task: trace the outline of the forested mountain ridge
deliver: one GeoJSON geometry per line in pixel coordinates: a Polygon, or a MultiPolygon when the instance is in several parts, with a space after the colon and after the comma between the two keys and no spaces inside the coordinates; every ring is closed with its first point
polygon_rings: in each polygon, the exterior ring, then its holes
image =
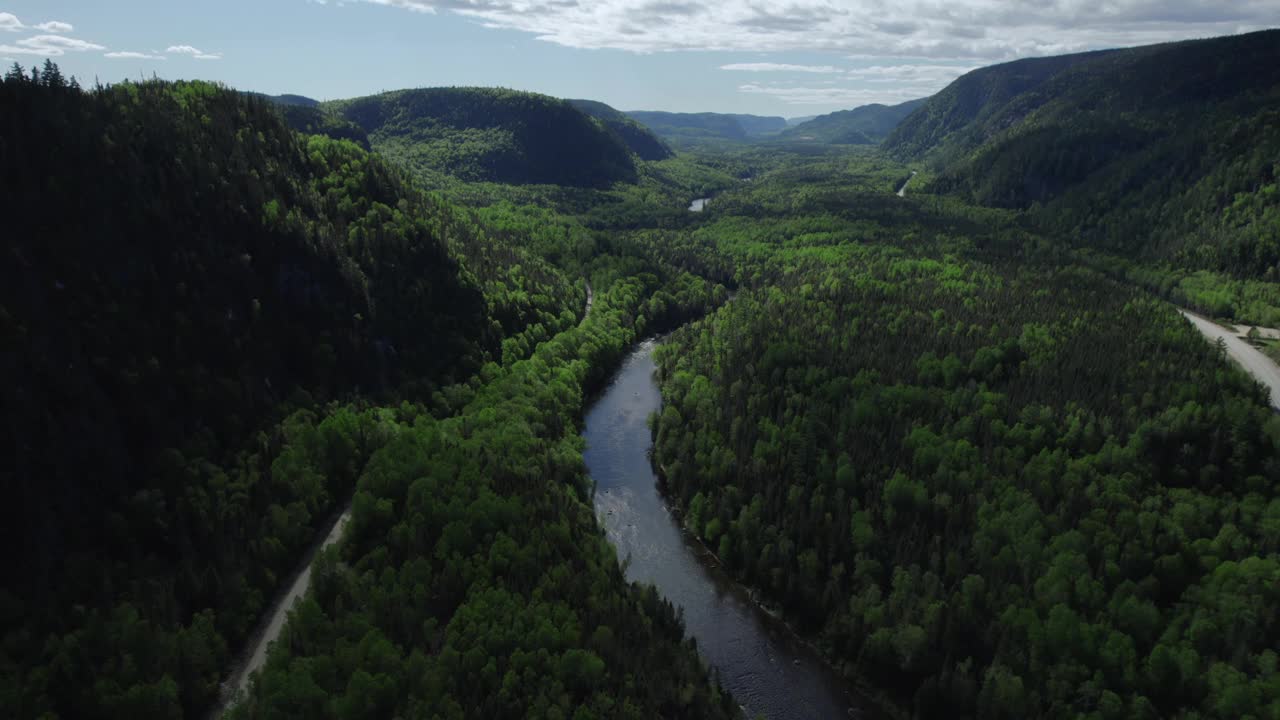
{"type": "Polygon", "coordinates": [[[248,94],[257,96],[270,101],[278,105],[287,106],[312,107],[317,107],[321,102],[305,96],[293,94],[270,95],[261,93],[252,92],[248,94]]]}
{"type": "Polygon", "coordinates": [[[788,128],[777,137],[781,141],[819,142],[833,144],[873,145],[881,142],[917,108],[924,104],[928,98],[923,98],[894,105],[872,104],[819,116],[788,128]]]}
{"type": "Polygon", "coordinates": [[[290,430],[271,429],[286,413],[357,393],[424,396],[471,373],[499,347],[482,289],[451,253],[446,235],[467,232],[465,215],[407,189],[400,173],[349,143],[293,134],[269,103],[201,82],[124,84],[87,93],[69,86],[48,66],[38,82],[12,71],[0,87],[0,168],[8,188],[0,202],[9,224],[0,284],[0,323],[6,348],[3,425],[12,445],[4,474],[11,496],[1,523],[19,584],[6,594],[6,678],[22,683],[2,693],[20,716],[45,708],[81,718],[95,716],[146,686],[191,710],[207,702],[230,646],[238,643],[314,526],[353,481],[333,447],[333,471],[318,479],[271,462],[308,432],[302,420],[290,430]],[[128,622],[135,641],[152,647],[128,669],[82,665],[128,622]],[[10,662],[31,670],[43,662],[60,662],[61,671],[22,675],[10,662]],[[89,675],[119,686],[83,684],[89,675]],[[16,611],[24,628],[8,626],[16,611]]]}
{"type": "Polygon", "coordinates": [[[981,203],[1031,210],[1037,224],[1079,245],[1139,260],[1169,262],[1188,268],[1219,271],[1243,278],[1280,279],[1280,196],[1276,189],[1280,134],[1280,30],[1252,34],[1016,62],[972,71],[932,98],[885,141],[884,149],[896,157],[928,161],[941,171],[936,188],[957,191],[981,203]]]}
{"type": "Polygon", "coordinates": [[[533,183],[604,188],[618,182],[633,182],[637,175],[631,152],[624,139],[567,102],[544,95],[494,88],[467,88],[453,87],[394,91],[373,96],[322,103],[319,107],[359,126],[369,135],[373,147],[420,175],[443,174],[467,181],[488,181],[517,184],[533,183]]]}
{"type": "Polygon", "coordinates": [[[948,143],[963,144],[967,149],[987,139],[980,131],[987,128],[990,118],[1023,93],[1036,89],[1065,70],[1079,63],[1088,62],[1102,55],[1104,51],[1035,58],[1028,58],[981,68],[965,74],[934,95],[926,99],[921,111],[903,120],[884,142],[885,152],[904,160],[918,159],[931,152],[940,152],[948,143]]]}
{"type": "Polygon", "coordinates": [[[569,99],[569,103],[583,112],[599,120],[621,137],[632,151],[643,160],[654,161],[666,159],[672,156],[672,150],[649,129],[627,115],[602,102],[580,99],[569,99]]]}
{"type": "MultiPolygon", "coordinates": [[[[14,718],[193,718],[209,710],[230,660],[325,518],[345,502],[380,450],[469,405],[480,389],[580,322],[584,297],[579,269],[561,270],[534,252],[574,260],[573,238],[488,210],[501,227],[485,226],[471,212],[417,191],[401,172],[351,143],[293,133],[271,102],[206,83],[130,83],[84,92],[50,64],[32,76],[15,67],[0,85],[0,176],[10,188],[0,203],[11,223],[0,282],[0,341],[5,375],[0,420],[11,445],[0,474],[10,494],[0,525],[13,560],[0,599],[0,702],[14,718]]],[[[572,419],[556,409],[581,401],[583,385],[605,370],[587,359],[570,365],[533,361],[528,381],[507,380],[505,399],[536,390],[549,403],[538,452],[499,453],[522,464],[477,496],[474,464],[443,503],[472,503],[489,530],[465,537],[495,562],[521,528],[538,530],[556,556],[518,557],[524,591],[536,586],[547,615],[529,615],[530,623],[555,622],[554,656],[533,655],[519,667],[528,684],[503,700],[519,707],[563,677],[550,702],[568,716],[609,677],[611,703],[631,717],[651,717],[663,707],[726,719],[734,714],[688,646],[671,605],[626,585],[581,499],[582,478],[572,419]],[[608,628],[569,629],[589,601],[607,603],[608,628]],[[559,596],[565,571],[583,582],[580,597],[559,596]],[[660,687],[636,689],[632,675],[665,677],[660,687]],[[623,652],[611,632],[645,649],[623,652]],[[557,470],[530,477],[524,462],[557,470]]],[[[645,322],[668,323],[711,302],[706,286],[632,282],[604,298],[621,274],[597,262],[597,308],[614,323],[593,325],[590,342],[615,354],[645,322]]],[[[407,635],[389,645],[362,631],[360,671],[323,703],[328,714],[374,711],[389,689],[361,684],[383,680],[389,650],[411,659],[407,635]]],[[[526,442],[507,416],[476,409],[464,426],[469,462],[480,462],[500,440],[526,442]]],[[[507,605],[471,604],[459,619],[473,634],[507,626],[507,605]]],[[[455,684],[434,697],[444,707],[470,705],[481,667],[454,667],[455,684]]],[[[354,529],[384,516],[385,504],[356,502],[354,529]]],[[[285,716],[296,716],[305,689],[286,683],[285,716]]],[[[457,454],[439,467],[463,473],[464,458],[457,454]]],[[[441,549],[440,573],[455,571],[453,556],[441,549]]],[[[332,643],[320,646],[326,657],[347,658],[332,643]]],[[[449,533],[453,550],[463,550],[463,537],[449,533]]],[[[384,477],[395,458],[376,461],[384,477]]],[[[543,642],[544,627],[525,638],[543,642]]]]}
{"type": "Polygon", "coordinates": [[[713,141],[730,141],[741,142],[782,132],[787,127],[785,118],[740,114],[708,113],[680,113],[660,111],[629,111],[625,113],[668,141],[686,143],[713,141]]]}
{"type": "Polygon", "coordinates": [[[351,140],[367,151],[372,149],[368,135],[364,129],[352,122],[314,106],[299,104],[283,104],[277,103],[279,111],[291,128],[301,133],[327,136],[337,140],[351,140]]]}

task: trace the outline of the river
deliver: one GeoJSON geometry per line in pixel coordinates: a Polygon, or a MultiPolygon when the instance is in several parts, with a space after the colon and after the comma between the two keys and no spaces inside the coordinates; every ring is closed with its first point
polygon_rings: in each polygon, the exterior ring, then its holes
{"type": "Polygon", "coordinates": [[[688,633],[695,638],[703,660],[718,671],[723,684],[746,710],[746,718],[817,720],[850,717],[876,717],[867,701],[854,697],[814,652],[780,622],[754,605],[747,592],[718,568],[713,556],[683,530],[658,490],[649,455],[652,442],[646,418],[661,407],[661,398],[654,376],[653,339],[640,344],[627,358],[602,396],[590,408],[585,419],[585,464],[596,485],[594,503],[597,515],[625,565],[628,580],[654,584],[661,593],[682,610],[688,633]]]}

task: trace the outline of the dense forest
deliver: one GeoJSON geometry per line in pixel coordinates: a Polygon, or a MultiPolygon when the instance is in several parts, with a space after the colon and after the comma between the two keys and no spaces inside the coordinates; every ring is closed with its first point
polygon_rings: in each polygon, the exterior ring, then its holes
{"type": "Polygon", "coordinates": [[[609,127],[599,123],[566,101],[532,93],[490,88],[436,88],[393,92],[368,97],[324,103],[319,107],[363,128],[378,151],[420,175],[441,173],[468,181],[490,181],[516,184],[537,183],[581,187],[606,187],[616,182],[634,181],[637,172],[627,142],[609,127]]]}
{"type": "Polygon", "coordinates": [[[543,717],[566,718],[734,717],[738,711],[730,699],[706,683],[701,665],[681,639],[681,626],[671,606],[652,589],[627,590],[613,551],[596,529],[575,421],[587,393],[638,336],[685,321],[725,295],[687,275],[658,286],[652,273],[619,278],[626,264],[596,265],[592,282],[602,288],[585,323],[542,343],[532,358],[481,373],[484,380],[460,414],[448,420],[404,416],[393,426],[387,444],[370,459],[359,481],[347,544],[318,562],[316,590],[296,612],[248,701],[238,708],[238,718],[282,718],[299,716],[543,717]]]}
{"type": "Polygon", "coordinates": [[[0,422],[9,440],[0,479],[10,490],[0,529],[14,559],[0,594],[0,705],[17,718],[177,718],[209,715],[258,622],[332,518],[349,509],[345,535],[314,560],[310,584],[230,718],[739,718],[742,714],[658,587],[633,585],[596,519],[580,433],[586,408],[636,342],[654,335],[663,409],[651,418],[654,465],[671,508],[724,570],[895,718],[1280,718],[1280,422],[1263,388],[1193,330],[1169,301],[1218,316],[1280,325],[1278,33],[1270,33],[1019,61],[970,72],[929,100],[833,113],[784,132],[783,118],[707,113],[621,113],[604,104],[486,87],[407,90],[336,102],[243,93],[214,83],[151,81],[85,88],[54,65],[12,68],[0,82],[0,209],[10,221],[0,271],[0,422]]]}
{"type": "Polygon", "coordinates": [[[717,200],[715,222],[689,233],[651,234],[658,251],[725,271],[751,286],[718,313],[676,332],[658,352],[665,407],[655,423],[655,458],[686,521],[731,571],[814,636],[837,667],[887,694],[889,702],[919,717],[1269,717],[1280,710],[1276,647],[1280,639],[1280,422],[1257,386],[1206,343],[1168,306],[1084,268],[1048,265],[1027,249],[1041,242],[991,210],[932,208],[932,198],[885,207],[890,167],[856,163],[807,166],[802,186],[795,172],[778,172],[717,200]]]}
{"type": "Polygon", "coordinates": [[[782,132],[786,127],[786,120],[781,117],[769,117],[740,114],[709,113],[680,113],[656,111],[629,111],[627,115],[650,129],[665,140],[685,146],[728,141],[733,142],[744,142],[754,138],[765,137],[782,132]]]}
{"type": "Polygon", "coordinates": [[[879,104],[871,104],[848,110],[831,113],[813,118],[787,129],[778,136],[779,141],[813,142],[840,145],[871,145],[878,144],[891,134],[902,121],[924,103],[926,99],[918,99],[890,106],[879,104]]]}
{"type": "MultiPolygon", "coordinates": [[[[204,83],[129,83],[86,91],[50,64],[30,72],[14,67],[0,85],[0,167],[10,191],[0,201],[12,221],[0,292],[0,325],[5,351],[4,427],[12,445],[2,474],[11,494],[3,525],[14,577],[0,594],[4,620],[0,699],[15,717],[175,717],[199,715],[213,703],[231,658],[321,523],[351,496],[368,463],[401,433],[464,408],[482,387],[580,323],[584,299],[581,258],[595,255],[592,238],[499,208],[482,209],[487,219],[415,188],[402,172],[350,142],[293,132],[272,102],[204,83]]],[[[682,634],[674,612],[650,591],[630,589],[595,547],[590,512],[572,509],[583,487],[566,414],[554,407],[545,463],[561,469],[518,493],[533,496],[524,510],[515,498],[475,540],[505,547],[537,513],[563,513],[568,545],[554,534],[556,563],[526,559],[525,591],[536,587],[565,646],[521,669],[530,685],[507,697],[522,705],[559,672],[577,688],[602,673],[617,679],[612,698],[641,709],[698,703],[711,717],[723,704],[682,634]],[[618,633],[652,638],[650,655],[609,651],[594,623],[579,637],[564,635],[575,612],[554,580],[564,567],[596,567],[588,580],[618,633]],[[658,689],[623,684],[629,674],[667,678],[658,689]]],[[[656,279],[631,290],[627,330],[609,324],[592,336],[613,348],[649,323],[673,322],[711,302],[707,288],[657,290],[656,279]]],[[[575,403],[603,366],[563,360],[538,389],[575,403]]],[[[507,622],[506,607],[481,605],[464,612],[472,632],[507,622]]],[[[468,706],[464,683],[433,697],[468,706]]],[[[601,288],[612,287],[619,272],[596,271],[601,288]]],[[[329,713],[360,712],[335,697],[329,713]]],[[[553,704],[585,705],[593,691],[553,704]]],[[[355,528],[369,521],[358,500],[355,528]]]]}
{"type": "Polygon", "coordinates": [[[650,130],[625,114],[601,102],[580,99],[568,100],[571,105],[590,116],[600,121],[608,128],[617,134],[627,145],[630,150],[643,160],[655,161],[667,159],[673,156],[672,150],[650,130]]]}
{"type": "Polygon", "coordinates": [[[1073,244],[1111,255],[1272,283],[1280,277],[1280,196],[1276,190],[1280,141],[1280,31],[1273,30],[1237,36],[1015,62],[972,71],[929,100],[884,142],[888,152],[901,159],[925,160],[942,170],[935,184],[938,191],[959,191],[976,202],[999,206],[1031,209],[1030,216],[1042,230],[1064,236],[1073,244]]]}

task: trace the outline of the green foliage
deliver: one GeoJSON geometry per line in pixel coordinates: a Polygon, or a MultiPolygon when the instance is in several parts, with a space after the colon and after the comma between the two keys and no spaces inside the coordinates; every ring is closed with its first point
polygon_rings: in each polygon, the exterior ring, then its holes
{"type": "Polygon", "coordinates": [[[468,717],[735,717],[737,707],[711,683],[691,647],[682,641],[682,626],[674,609],[651,588],[626,586],[614,553],[594,523],[576,423],[587,389],[597,386],[640,333],[661,330],[716,301],[709,285],[684,275],[658,287],[651,273],[611,282],[603,265],[593,276],[598,292],[589,318],[539,345],[533,356],[495,371],[459,415],[440,422],[425,416],[398,425],[394,439],[370,459],[360,479],[347,542],[320,558],[313,572],[316,584],[304,610],[292,616],[285,642],[278,643],[237,717],[272,718],[298,715],[468,717]],[[642,317],[662,295],[687,297],[666,324],[645,326],[642,317]]]}
{"type": "Polygon", "coordinates": [[[291,128],[301,133],[323,135],[338,140],[348,140],[357,144],[367,151],[371,149],[367,133],[356,124],[325,112],[316,107],[296,104],[280,104],[279,111],[291,128]]]}
{"type": "Polygon", "coordinates": [[[869,160],[782,167],[717,199],[714,219],[693,231],[643,233],[656,253],[729,272],[745,287],[724,309],[679,331],[656,354],[666,407],[656,423],[655,461],[665,466],[671,496],[728,569],[815,638],[835,666],[876,687],[917,717],[1266,717],[1280,709],[1280,686],[1271,663],[1280,632],[1272,607],[1279,599],[1280,425],[1259,388],[1211,348],[1167,305],[1091,270],[1028,261],[1028,250],[1041,243],[998,212],[973,210],[925,196],[886,205],[887,177],[901,170],[869,160]]]}
{"type": "Polygon", "coordinates": [[[801,124],[787,129],[777,137],[780,142],[806,142],[853,145],[872,145],[880,143],[906,118],[915,110],[925,103],[926,99],[918,99],[891,106],[872,104],[819,116],[801,124]]]}
{"type": "Polygon", "coordinates": [[[727,142],[744,142],[754,138],[776,135],[786,129],[786,120],[781,117],[767,117],[739,114],[703,113],[677,113],[657,111],[633,111],[626,114],[667,141],[683,146],[716,145],[727,142]]]}
{"type": "Polygon", "coordinates": [[[367,133],[374,147],[427,180],[437,172],[467,181],[491,181],[516,184],[543,183],[580,187],[608,187],[615,183],[635,181],[636,170],[631,153],[623,139],[565,101],[538,94],[491,88],[435,88],[392,92],[370,97],[324,103],[321,108],[357,125],[367,133]]]}
{"type": "Polygon", "coordinates": [[[650,161],[658,161],[667,159],[673,156],[671,149],[647,128],[625,114],[603,103],[589,100],[575,100],[566,101],[576,108],[601,122],[623,140],[629,149],[643,160],[650,161]]]}
{"type": "Polygon", "coordinates": [[[904,122],[884,144],[896,158],[929,159],[943,171],[934,186],[936,190],[955,191],[981,203],[1029,210],[1032,222],[1075,245],[1146,262],[1154,261],[1272,283],[1280,279],[1280,199],[1276,190],[1280,136],[1276,109],[1280,93],[1280,33],[1273,30],[1229,37],[1015,62],[977,70],[957,80],[904,122]]]}

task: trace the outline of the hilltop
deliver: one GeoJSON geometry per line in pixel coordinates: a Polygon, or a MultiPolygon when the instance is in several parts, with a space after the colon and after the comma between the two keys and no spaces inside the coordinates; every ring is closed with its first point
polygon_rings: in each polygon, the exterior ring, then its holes
{"type": "Polygon", "coordinates": [[[1276,191],[1280,138],[1280,30],[1252,34],[1013,62],[972,71],[954,82],[901,124],[883,144],[892,157],[929,164],[941,172],[935,188],[959,192],[983,204],[1028,209],[1039,223],[1085,246],[1129,257],[1163,261],[1250,278],[1277,279],[1280,265],[1280,194],[1276,191]]]}
{"type": "Polygon", "coordinates": [[[815,117],[787,129],[779,135],[779,140],[857,145],[873,145],[879,143],[885,138],[916,109],[925,103],[926,99],[918,99],[891,106],[872,104],[848,110],[839,111],[815,117]]]}
{"type": "Polygon", "coordinates": [[[374,149],[403,163],[419,175],[444,174],[466,181],[487,181],[515,184],[554,184],[579,187],[606,187],[614,183],[635,181],[636,170],[630,149],[621,137],[565,101],[539,94],[494,88],[456,88],[452,87],[396,91],[373,96],[322,103],[321,108],[357,125],[368,135],[374,149]]]}
{"type": "Polygon", "coordinates": [[[678,113],[658,111],[630,111],[626,114],[670,142],[689,143],[727,141],[742,142],[779,133],[787,128],[786,118],[760,116],[744,114],[702,113],[678,113]]]}
{"type": "Polygon", "coordinates": [[[567,101],[577,109],[598,120],[615,133],[624,141],[629,149],[643,160],[652,161],[664,160],[671,157],[673,153],[669,146],[649,129],[624,113],[602,102],[582,99],[571,99],[567,101]]]}

